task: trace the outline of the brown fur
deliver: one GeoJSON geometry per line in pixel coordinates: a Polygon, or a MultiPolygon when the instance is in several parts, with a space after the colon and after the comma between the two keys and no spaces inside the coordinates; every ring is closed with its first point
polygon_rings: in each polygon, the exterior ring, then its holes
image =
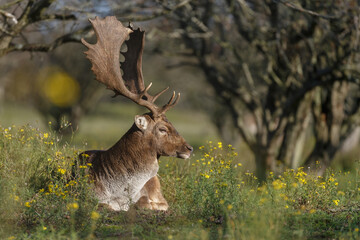
{"type": "MultiPolygon", "coordinates": [[[[104,195],[105,190],[108,184],[107,180],[117,179],[123,180],[140,173],[144,173],[148,178],[141,187],[136,205],[143,208],[147,208],[155,210],[167,210],[168,205],[161,192],[160,182],[156,175],[157,171],[157,161],[160,156],[170,156],[184,158],[189,157],[192,151],[192,147],[181,137],[169,121],[163,115],[155,119],[149,114],[145,114],[141,117],[145,117],[148,123],[146,130],[141,130],[135,123],[121,139],[112,147],[106,151],[93,150],[84,152],[89,155],[87,162],[91,163],[92,167],[89,173],[94,181],[96,195],[100,196],[104,195]]],[[[126,184],[126,182],[121,182],[121,184],[126,184]]],[[[129,186],[131,188],[131,182],[129,186]]]]}

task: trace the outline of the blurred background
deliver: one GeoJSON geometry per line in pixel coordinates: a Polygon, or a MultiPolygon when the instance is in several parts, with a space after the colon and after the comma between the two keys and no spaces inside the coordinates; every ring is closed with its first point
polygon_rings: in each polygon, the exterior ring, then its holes
{"type": "Polygon", "coordinates": [[[88,19],[101,16],[115,15],[125,26],[129,21],[135,27],[146,31],[145,49],[143,55],[143,73],[146,85],[153,81],[152,94],[170,85],[170,91],[158,100],[158,105],[166,102],[172,91],[181,92],[181,99],[178,105],[167,113],[168,118],[187,141],[197,148],[210,141],[233,145],[240,154],[241,160],[250,171],[255,171],[258,178],[263,179],[269,171],[280,172],[287,168],[303,167],[320,175],[330,166],[347,171],[351,170],[355,161],[359,161],[360,120],[359,61],[360,14],[358,1],[352,0],[337,1],[287,0],[163,0],[146,1],[136,0],[109,1],[105,0],[0,0],[0,126],[5,127],[28,124],[58,132],[63,139],[82,148],[106,149],[116,142],[132,124],[135,115],[146,111],[121,97],[111,98],[112,93],[94,79],[90,63],[83,53],[86,49],[80,42],[81,37],[94,44],[95,38],[88,19]]]}

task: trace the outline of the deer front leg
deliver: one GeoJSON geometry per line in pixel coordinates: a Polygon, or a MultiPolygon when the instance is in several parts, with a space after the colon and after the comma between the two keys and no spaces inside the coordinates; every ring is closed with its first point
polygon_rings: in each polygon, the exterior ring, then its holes
{"type": "Polygon", "coordinates": [[[161,210],[166,211],[168,208],[168,204],[161,192],[161,189],[160,182],[157,176],[155,176],[148,181],[141,190],[141,196],[139,200],[137,201],[136,205],[141,208],[146,208],[154,210],[161,210]]]}

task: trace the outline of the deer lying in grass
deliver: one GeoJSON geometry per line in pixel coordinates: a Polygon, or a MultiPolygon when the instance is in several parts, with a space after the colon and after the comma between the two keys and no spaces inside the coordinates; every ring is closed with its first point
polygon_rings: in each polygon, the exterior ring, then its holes
{"type": "Polygon", "coordinates": [[[168,210],[168,204],[161,192],[160,184],[157,174],[159,167],[158,162],[159,156],[171,156],[185,159],[189,158],[193,149],[178,133],[171,123],[167,120],[165,113],[179,101],[180,93],[175,97],[175,91],[167,104],[162,107],[158,107],[154,103],[157,98],[169,88],[167,88],[153,96],[148,93],[151,83],[145,89],[142,74],[142,55],[144,43],[144,32],[139,29],[126,28],[114,17],[107,17],[103,19],[90,20],[97,37],[97,44],[89,44],[82,38],[82,42],[89,50],[85,52],[92,65],[92,69],[98,81],[104,84],[117,95],[121,95],[146,108],[151,112],[135,116],[135,123],[115,145],[106,151],[96,150],[87,151],[80,155],[88,155],[86,162],[92,164],[90,175],[94,181],[96,196],[101,204],[105,204],[111,209],[116,211],[123,210],[128,210],[131,203],[136,203],[139,207],[157,210],[168,210]],[[122,53],[126,60],[120,66],[119,59],[121,45],[129,38],[126,42],[128,52],[122,53]]]}

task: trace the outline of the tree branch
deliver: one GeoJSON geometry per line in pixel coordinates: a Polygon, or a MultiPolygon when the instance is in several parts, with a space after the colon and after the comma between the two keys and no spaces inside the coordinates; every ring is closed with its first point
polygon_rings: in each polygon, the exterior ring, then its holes
{"type": "Polygon", "coordinates": [[[7,9],[8,9],[8,8],[21,2],[25,0],[15,0],[15,1],[7,3],[1,6],[0,5],[0,9],[4,9],[2,10],[7,9]]]}
{"type": "Polygon", "coordinates": [[[161,4],[163,8],[163,9],[158,12],[156,12],[149,16],[145,16],[138,17],[140,16],[134,17],[120,17],[119,20],[121,21],[140,22],[147,21],[163,16],[171,14],[173,12],[178,9],[183,7],[187,5],[191,0],[184,0],[172,8],[169,7],[164,4],[161,4]]]}
{"type": "Polygon", "coordinates": [[[10,13],[5,11],[5,10],[0,9],[0,14],[4,15],[4,16],[12,21],[12,24],[17,24],[18,22],[16,18],[13,14],[10,13]]]}
{"type": "Polygon", "coordinates": [[[72,14],[68,15],[58,14],[53,14],[47,15],[49,14],[45,14],[41,16],[41,20],[55,20],[53,19],[65,21],[68,20],[77,20],[76,16],[72,14]]]}
{"type": "Polygon", "coordinates": [[[310,15],[326,19],[338,19],[342,17],[343,16],[338,16],[326,15],[320,14],[311,10],[305,9],[300,6],[295,5],[295,4],[290,2],[286,0],[274,0],[275,2],[279,2],[287,7],[288,7],[299,12],[305,13],[310,15]]]}
{"type": "Polygon", "coordinates": [[[51,51],[55,49],[61,45],[65,43],[74,42],[80,42],[81,38],[84,37],[85,34],[91,30],[91,26],[90,25],[86,27],[75,32],[64,35],[58,38],[51,43],[49,44],[28,44],[22,45],[20,44],[11,46],[8,51],[8,52],[19,51],[42,52],[46,52],[51,51]]]}

